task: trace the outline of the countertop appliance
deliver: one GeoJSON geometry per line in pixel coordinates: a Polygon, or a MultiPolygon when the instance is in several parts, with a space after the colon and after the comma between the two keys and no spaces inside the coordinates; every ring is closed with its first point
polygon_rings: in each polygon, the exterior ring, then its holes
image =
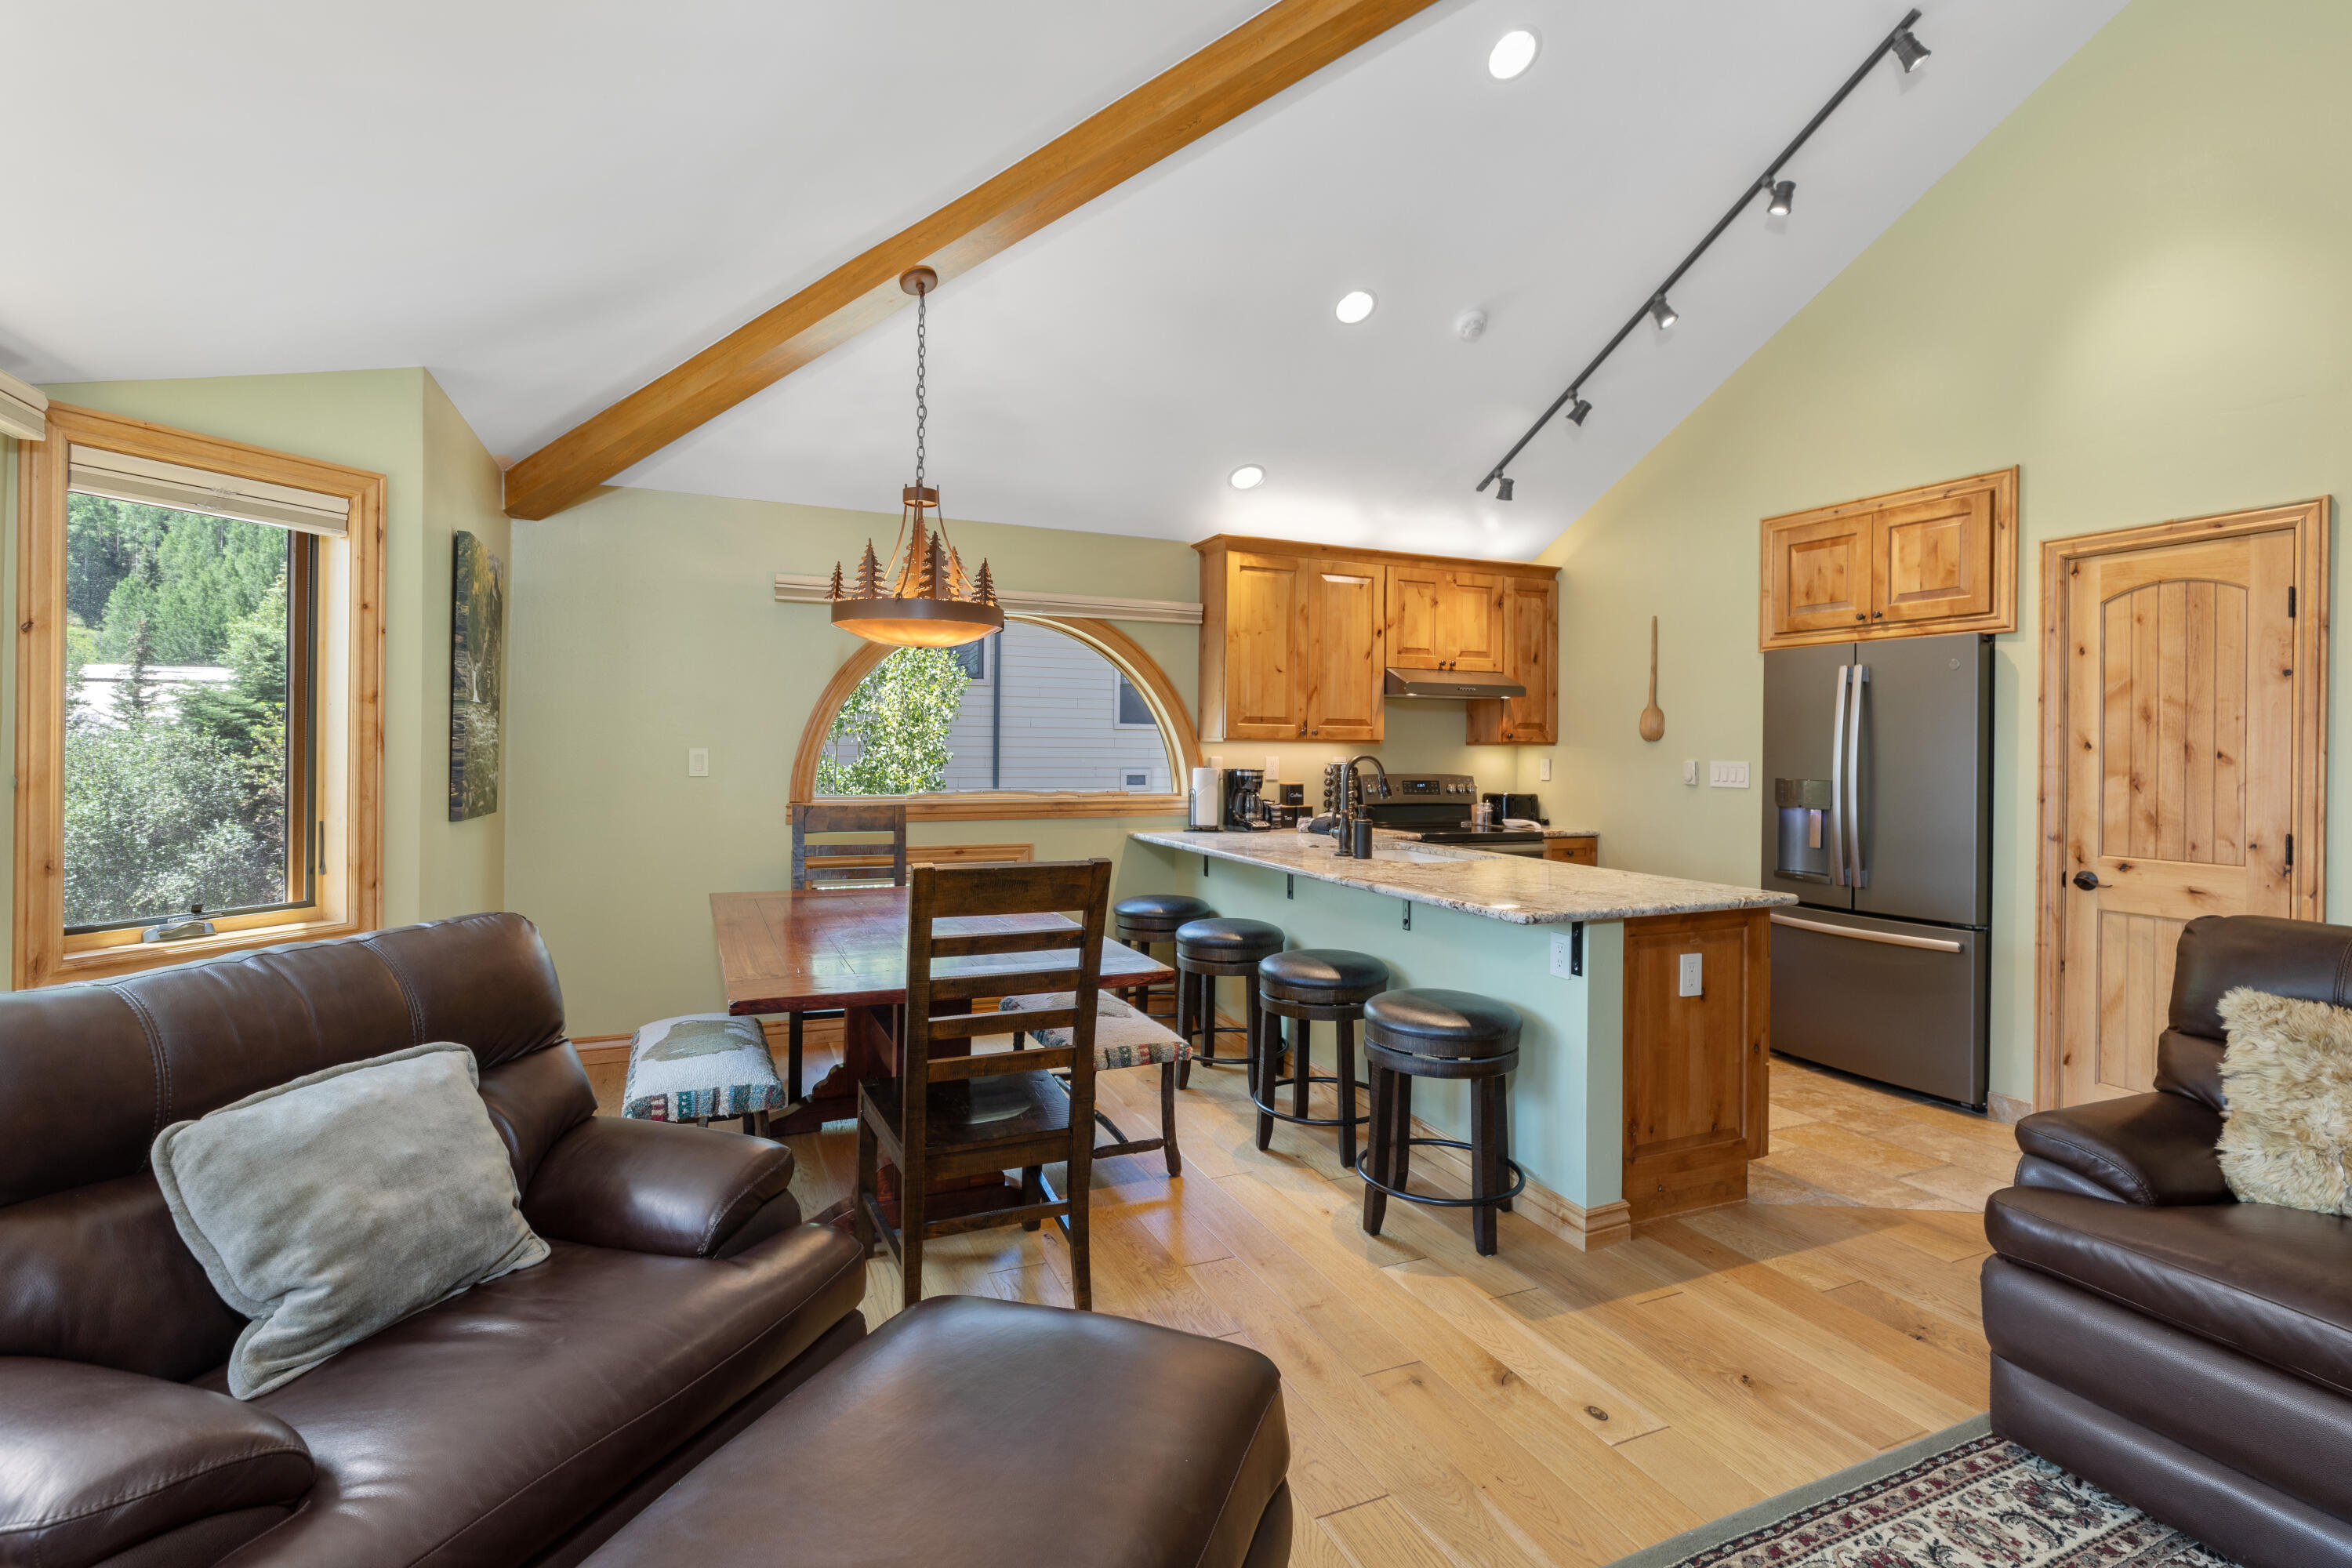
{"type": "Polygon", "coordinates": [[[1221,826],[1224,831],[1270,831],[1274,825],[1272,812],[1262,797],[1265,775],[1262,769],[1227,769],[1223,772],[1222,789],[1223,809],[1221,826]]]}
{"type": "Polygon", "coordinates": [[[1472,818],[1479,795],[1473,777],[1465,773],[1389,773],[1390,795],[1366,802],[1364,813],[1376,827],[1408,834],[1425,843],[1471,846],[1492,852],[1540,858],[1544,837],[1538,830],[1475,826],[1472,818]]]}
{"type": "Polygon", "coordinates": [[[1479,798],[1490,807],[1490,819],[1498,824],[1511,820],[1532,821],[1549,826],[1549,819],[1542,815],[1538,797],[1533,794],[1513,793],[1485,793],[1479,798]]]}
{"type": "Polygon", "coordinates": [[[1991,638],[1960,634],[1773,650],[1766,654],[1760,883],[1802,901],[1772,913],[1771,1043],[1777,1051],[1979,1109],[1987,1102],[1991,826],[1991,638]]]}

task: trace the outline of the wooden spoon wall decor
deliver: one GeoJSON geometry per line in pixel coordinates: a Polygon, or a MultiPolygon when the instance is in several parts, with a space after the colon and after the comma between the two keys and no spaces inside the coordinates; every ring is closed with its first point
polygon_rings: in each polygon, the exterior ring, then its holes
{"type": "Polygon", "coordinates": [[[1657,617],[1654,616],[1652,621],[1649,700],[1639,718],[1639,733],[1644,742],[1654,742],[1662,739],[1664,732],[1664,715],[1656,703],[1657,685],[1657,617]]]}

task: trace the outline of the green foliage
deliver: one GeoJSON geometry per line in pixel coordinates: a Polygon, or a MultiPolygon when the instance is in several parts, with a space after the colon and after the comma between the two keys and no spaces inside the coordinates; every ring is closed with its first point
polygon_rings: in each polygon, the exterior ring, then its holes
{"type": "Polygon", "coordinates": [[[951,648],[902,648],[885,658],[842,705],[829,731],[825,752],[819,758],[814,788],[819,795],[902,795],[939,789],[953,753],[945,743],[970,682],[961,660],[951,648]],[[844,742],[855,742],[855,754],[847,763],[839,760],[844,742]]]}
{"type": "Polygon", "coordinates": [[[272,843],[249,822],[239,758],[224,744],[173,723],[138,720],[110,727],[80,726],[68,741],[65,763],[65,921],[69,925],[160,916],[201,902],[213,909],[276,902],[283,898],[283,840],[272,843]]]}
{"type": "Polygon", "coordinates": [[[74,926],[152,919],[202,903],[211,910],[280,902],[286,895],[289,534],[276,528],[72,493],[68,500],[67,683],[69,710],[64,768],[66,922],[74,926]],[[129,664],[106,712],[81,710],[88,665],[129,664]],[[156,678],[156,666],[226,666],[233,677],[224,685],[169,684],[156,678]]]}
{"type": "Polygon", "coordinates": [[[453,566],[450,821],[467,820],[498,810],[501,742],[505,567],[477,535],[461,529],[456,531],[453,566]]]}
{"type": "Polygon", "coordinates": [[[68,611],[100,631],[98,659],[128,662],[132,657],[131,642],[141,620],[147,622],[151,661],[162,665],[216,665],[225,661],[229,628],[252,613],[285,569],[288,536],[278,529],[163,508],[113,500],[76,492],[69,494],[68,508],[68,611]]]}

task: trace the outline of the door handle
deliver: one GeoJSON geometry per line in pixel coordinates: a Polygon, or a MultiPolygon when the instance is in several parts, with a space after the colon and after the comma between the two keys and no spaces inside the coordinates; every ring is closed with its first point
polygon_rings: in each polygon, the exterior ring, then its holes
{"type": "Polygon", "coordinates": [[[1831,882],[1834,887],[1849,886],[1845,868],[1845,795],[1844,776],[1845,734],[1847,721],[1847,694],[1853,666],[1842,665],[1838,668],[1832,743],[1829,836],[1832,852],[1831,882]]]}
{"type": "Polygon", "coordinates": [[[2077,889],[2086,891],[2095,890],[2102,885],[2096,875],[2088,869],[2075,872],[2071,879],[2077,889]]]}
{"type": "Polygon", "coordinates": [[[1849,697],[1850,718],[1847,725],[1844,780],[1847,796],[1845,815],[1848,837],[1846,857],[1851,885],[1860,889],[1868,886],[1868,876],[1862,847],[1862,805],[1859,772],[1860,742],[1863,722],[1864,689],[1870,679],[1870,667],[1858,664],[1853,667],[1853,678],[1849,697]]]}
{"type": "Polygon", "coordinates": [[[1963,943],[1957,941],[1919,937],[1833,925],[1790,916],[1775,911],[1769,916],[1769,923],[1832,936],[1876,943],[1958,954],[1967,951],[1963,943]]]}

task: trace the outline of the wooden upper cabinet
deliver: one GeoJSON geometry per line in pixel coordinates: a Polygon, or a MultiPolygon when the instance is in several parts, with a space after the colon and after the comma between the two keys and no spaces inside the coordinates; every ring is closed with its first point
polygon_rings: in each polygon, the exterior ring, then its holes
{"type": "Polygon", "coordinates": [[[1868,513],[1768,529],[1766,569],[1769,584],[1768,637],[1832,631],[1846,637],[1857,636],[1870,620],[1872,518],[1868,513]]]}
{"type": "Polygon", "coordinates": [[[1879,510],[1871,519],[1871,553],[1874,621],[1912,622],[1987,615],[1992,608],[1991,497],[1987,490],[1973,490],[1956,496],[1879,510]]]}
{"type": "Polygon", "coordinates": [[[1384,733],[1385,606],[1388,568],[1380,563],[1321,557],[1302,563],[1307,603],[1307,629],[1306,737],[1328,741],[1380,741],[1384,733]]]}
{"type": "Polygon", "coordinates": [[[1495,573],[1465,571],[1432,563],[1391,566],[1389,570],[1388,638],[1387,663],[1393,668],[1496,672],[1504,667],[1503,579],[1495,573]]]}
{"type": "Polygon", "coordinates": [[[1202,686],[1203,734],[1212,739],[1294,740],[1304,733],[1309,676],[1307,621],[1310,599],[1308,563],[1298,559],[1233,552],[1223,555],[1213,590],[1204,584],[1202,686]]]}
{"type": "Polygon", "coordinates": [[[1550,744],[1558,740],[1558,584],[1555,576],[1508,578],[1504,589],[1505,655],[1501,674],[1527,688],[1522,698],[1474,700],[1465,703],[1467,744],[1550,744]]]}
{"type": "Polygon", "coordinates": [[[1471,562],[1369,550],[1343,553],[1293,542],[1221,535],[1196,543],[1202,561],[1200,735],[1204,742],[1266,740],[1378,743],[1385,731],[1384,674],[1391,668],[1507,674],[1528,688],[1527,699],[1465,701],[1467,742],[1539,744],[1557,735],[1557,570],[1527,563],[1471,562]]]}
{"type": "Polygon", "coordinates": [[[1763,521],[1759,641],[1762,648],[1958,631],[2001,632],[2015,629],[2018,470],[2014,468],[1763,521]]]}

